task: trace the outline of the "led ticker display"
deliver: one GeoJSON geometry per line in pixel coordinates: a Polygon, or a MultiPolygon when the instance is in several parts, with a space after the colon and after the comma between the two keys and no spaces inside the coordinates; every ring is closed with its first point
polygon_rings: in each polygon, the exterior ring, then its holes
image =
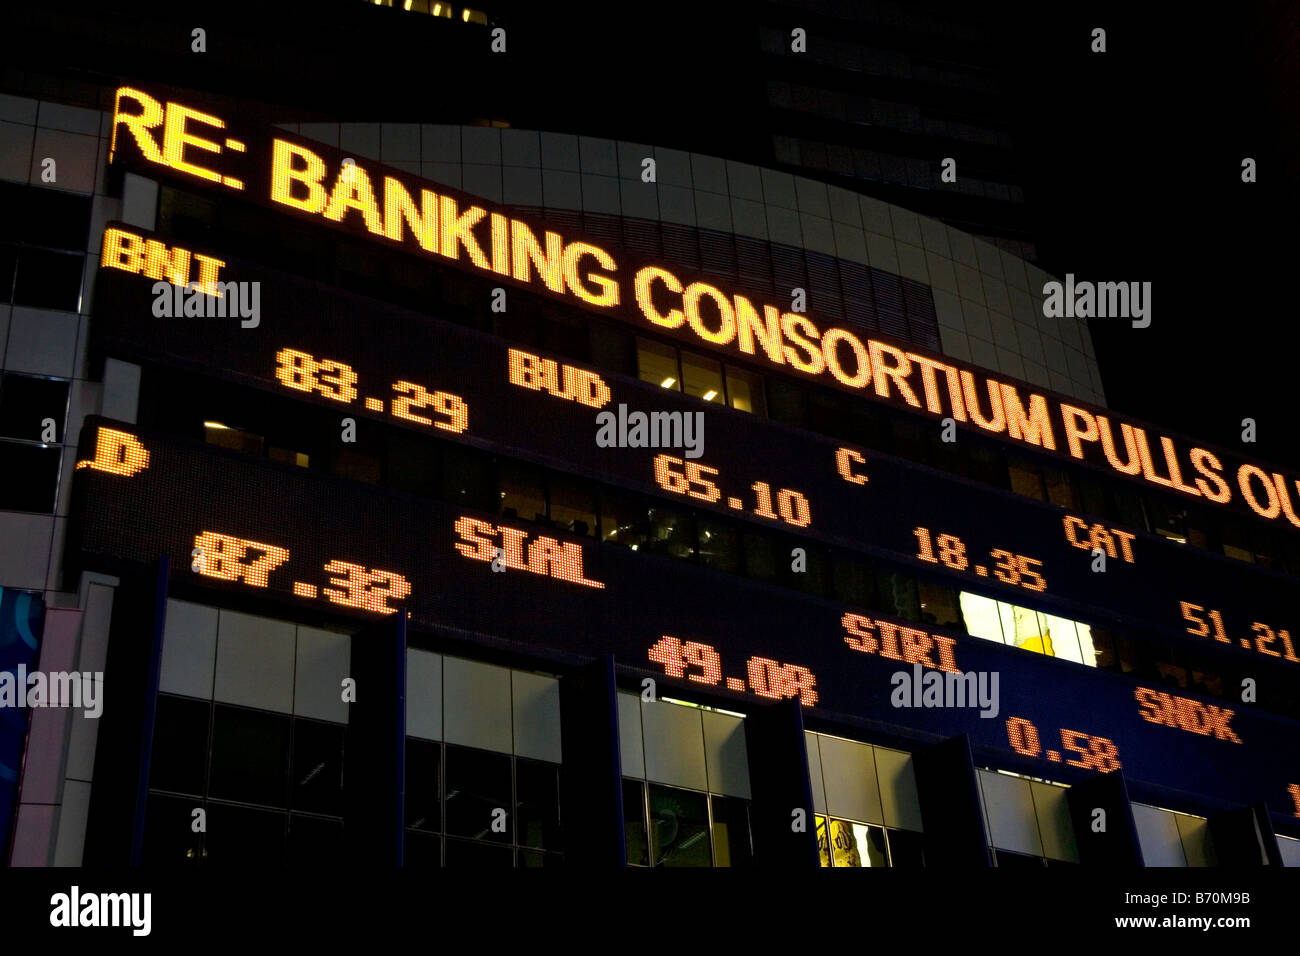
{"type": "Polygon", "coordinates": [[[1293,788],[1300,779],[1300,723],[1239,707],[1231,708],[1138,686],[1127,678],[964,636],[867,615],[858,609],[721,576],[677,562],[555,533],[542,535],[429,501],[201,444],[159,438],[119,423],[90,418],[81,436],[68,556],[75,566],[107,570],[168,556],[173,581],[262,598],[268,614],[289,605],[378,619],[405,608],[413,626],[489,635],[540,654],[615,655],[623,664],[667,682],[746,699],[796,699],[811,712],[839,721],[873,721],[881,733],[916,742],[967,732],[983,762],[1059,779],[1123,768],[1135,799],[1155,799],[1172,788],[1238,804],[1264,800],[1279,814],[1294,814],[1293,788]],[[985,718],[976,706],[893,706],[892,679],[902,670],[955,678],[997,672],[999,713],[985,718]],[[89,466],[120,463],[128,451],[143,465],[134,469],[89,466]],[[509,567],[493,566],[509,552],[509,567]]]}
{"type": "Polygon", "coordinates": [[[815,677],[807,668],[791,664],[784,664],[762,657],[750,657],[745,663],[745,676],[724,676],[721,656],[714,647],[700,642],[684,641],[666,634],[649,649],[648,659],[663,666],[665,674],[713,687],[724,686],[729,690],[739,692],[749,691],[760,696],[773,699],[798,699],[804,706],[814,706],[818,700],[815,677]]]}
{"type": "MultiPolygon", "coordinates": [[[[930,355],[768,303],[740,289],[724,289],[671,263],[641,261],[632,255],[521,220],[505,208],[268,127],[242,129],[228,136],[237,121],[136,88],[122,87],[116,95],[110,159],[253,201],[283,214],[372,239],[428,259],[431,267],[457,267],[610,315],[643,328],[653,328],[781,374],[807,378],[904,409],[1063,458],[1269,521],[1300,529],[1300,482],[1297,478],[1064,397],[930,355]]],[[[163,259],[105,242],[104,259],[146,275],[159,272],[163,259]]]]}
{"type": "Polygon", "coordinates": [[[1095,770],[1105,773],[1122,768],[1117,747],[1113,740],[1067,729],[1058,729],[1059,748],[1045,748],[1038,729],[1032,721],[1018,717],[1010,717],[1005,722],[1008,743],[1017,753],[1025,756],[1044,759],[1051,763],[1064,763],[1069,766],[1095,770]]]}
{"type": "MultiPolygon", "coordinates": [[[[456,433],[465,431],[468,426],[468,407],[459,396],[442,391],[429,392],[424,386],[406,381],[397,381],[390,387],[395,396],[388,399],[366,395],[362,400],[367,411],[388,413],[407,422],[413,422],[456,433]],[[428,409],[427,416],[419,411],[428,409]]],[[[331,360],[318,360],[304,352],[286,348],[276,354],[276,379],[286,388],[309,393],[316,393],[345,405],[358,400],[357,374],[351,367],[331,360]]]]}
{"type": "Polygon", "coordinates": [[[1141,627],[1287,667],[1296,664],[1288,595],[1298,586],[1288,577],[987,487],[690,398],[675,392],[522,349],[489,336],[242,264],[228,267],[233,278],[262,282],[262,321],[257,328],[242,328],[238,319],[174,319],[154,316],[150,280],[111,267],[100,270],[92,342],[98,352],[130,360],[156,361],[285,395],[368,419],[479,447],[864,553],[945,579],[961,588],[1104,626],[1141,627]],[[702,457],[687,458],[685,449],[599,446],[597,414],[622,406],[668,417],[704,412],[702,457]],[[1218,612],[1189,618],[1183,604],[1218,612]],[[1106,570],[1097,572],[1094,551],[1107,557],[1106,570]]]}

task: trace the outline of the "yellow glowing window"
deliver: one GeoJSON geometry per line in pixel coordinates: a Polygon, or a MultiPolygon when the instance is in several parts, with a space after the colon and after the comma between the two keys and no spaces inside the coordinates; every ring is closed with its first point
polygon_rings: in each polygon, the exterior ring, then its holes
{"type": "Polygon", "coordinates": [[[263,454],[264,444],[264,437],[240,429],[228,426],[222,423],[209,421],[204,423],[205,427],[205,439],[207,443],[257,456],[263,454]]]}
{"type": "Polygon", "coordinates": [[[464,8],[461,12],[461,18],[464,22],[485,25],[487,24],[487,16],[485,12],[464,8]]]}
{"type": "Polygon", "coordinates": [[[453,9],[450,5],[442,3],[434,3],[431,10],[431,14],[436,17],[441,17],[449,19],[453,17],[453,9]]]}
{"type": "Polygon", "coordinates": [[[687,394],[708,401],[716,399],[723,389],[721,366],[719,362],[698,354],[683,350],[681,357],[683,391],[687,394]]]}
{"type": "Polygon", "coordinates": [[[1240,561],[1253,563],[1253,554],[1248,550],[1232,545],[1224,543],[1223,548],[1224,554],[1229,557],[1240,561]]]}
{"type": "Polygon", "coordinates": [[[743,411],[765,416],[766,410],[762,379],[756,375],[728,365],[726,372],[727,397],[731,407],[743,411]]]}
{"type": "Polygon", "coordinates": [[[668,389],[680,390],[680,376],[675,349],[650,340],[638,338],[637,345],[638,374],[640,379],[668,389]]]}

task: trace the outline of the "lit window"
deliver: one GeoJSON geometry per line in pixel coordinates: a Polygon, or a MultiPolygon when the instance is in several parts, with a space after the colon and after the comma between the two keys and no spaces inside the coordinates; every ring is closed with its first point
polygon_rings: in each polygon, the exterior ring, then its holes
{"type": "Polygon", "coordinates": [[[1017,494],[1036,499],[1041,501],[1046,499],[1043,487],[1042,476],[1037,467],[1022,461],[1012,459],[1007,462],[1011,490],[1017,494]]]}
{"type": "Polygon", "coordinates": [[[638,377],[642,380],[669,389],[681,391],[681,374],[678,368],[676,349],[647,339],[637,338],[638,377]]]}
{"type": "Polygon", "coordinates": [[[463,22],[472,23],[483,25],[487,25],[487,15],[483,12],[466,8],[462,8],[460,16],[463,22]]]}
{"type": "Polygon", "coordinates": [[[728,365],[726,372],[727,397],[730,407],[764,417],[766,412],[762,379],[757,375],[728,365]]]}
{"type": "Polygon", "coordinates": [[[723,386],[720,362],[695,353],[684,351],[682,355],[682,389],[687,394],[708,401],[716,401],[722,403],[721,394],[723,386]]]}
{"type": "Polygon", "coordinates": [[[982,596],[961,591],[959,600],[968,635],[1004,644],[1001,620],[998,611],[998,602],[982,596]]]}
{"type": "Polygon", "coordinates": [[[205,429],[205,439],[207,443],[259,456],[263,454],[264,437],[214,421],[205,421],[204,425],[205,429]]]}

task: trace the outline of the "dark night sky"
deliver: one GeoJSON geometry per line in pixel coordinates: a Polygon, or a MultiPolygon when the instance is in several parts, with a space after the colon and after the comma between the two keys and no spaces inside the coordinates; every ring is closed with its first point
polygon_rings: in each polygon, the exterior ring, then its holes
{"type": "Polygon", "coordinates": [[[1094,320],[1092,324],[1109,404],[1145,419],[1230,447],[1240,447],[1241,418],[1254,417],[1260,429],[1256,455],[1296,466],[1296,378],[1292,353],[1296,310],[1289,294],[1296,274],[1297,120],[1300,103],[1296,82],[1297,16],[1283,33],[1282,3],[1222,5],[1212,17],[1170,17],[1117,5],[1095,4],[1053,15],[1026,67],[1025,104],[1037,121],[1020,136],[1032,176],[1028,191],[1044,235],[1043,258],[1050,271],[1097,279],[1153,281],[1153,325],[1140,331],[1123,322],[1094,320]],[[1081,39],[1094,25],[1108,26],[1109,51],[1095,56],[1081,39]],[[1242,184],[1240,163],[1246,155],[1258,160],[1259,183],[1242,184]]]}

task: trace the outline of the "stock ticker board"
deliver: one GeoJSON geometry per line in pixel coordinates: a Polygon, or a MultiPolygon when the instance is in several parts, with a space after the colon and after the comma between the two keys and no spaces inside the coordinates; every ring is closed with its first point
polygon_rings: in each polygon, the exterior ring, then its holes
{"type": "Polygon", "coordinates": [[[94,417],[82,429],[69,544],[81,561],[150,561],[165,554],[177,579],[378,620],[405,611],[415,623],[493,634],[522,645],[586,655],[610,654],[668,679],[752,699],[795,699],[815,714],[942,736],[966,733],[980,752],[994,753],[1000,764],[1051,779],[1123,769],[1131,785],[1195,792],[1232,803],[1263,801],[1277,814],[1300,814],[1300,785],[1293,779],[1300,756],[1300,727],[1294,721],[1141,684],[1116,674],[804,596],[579,537],[197,443],[158,437],[128,425],[94,417]],[[966,707],[937,706],[922,688],[973,673],[998,674],[994,707],[982,705],[973,691],[966,707]],[[914,690],[900,699],[893,676],[910,673],[914,690]]]}
{"type": "MultiPolygon", "coordinates": [[[[866,449],[808,433],[627,377],[585,368],[467,329],[225,258],[228,281],[261,283],[260,324],[244,329],[239,318],[203,319],[156,317],[152,279],[111,265],[98,272],[93,342],[98,352],[186,369],[197,377],[214,376],[355,416],[486,449],[849,549],[1011,604],[1027,603],[1082,622],[1140,627],[1188,644],[1210,644],[1248,660],[1300,674],[1292,579],[1272,572],[866,449]],[[682,448],[602,447],[596,438],[602,424],[630,440],[639,414],[644,417],[643,439],[681,437],[667,432],[701,414],[705,436],[699,458],[682,448]],[[1106,572],[1094,572],[1094,549],[1107,554],[1106,572]]],[[[110,226],[104,258],[115,245],[162,241],[110,226]]]]}
{"type": "MultiPolygon", "coordinates": [[[[1135,788],[1188,791],[1234,803],[1264,801],[1275,813],[1300,817],[1299,724],[1239,705],[1149,686],[1098,669],[888,617],[557,531],[91,419],[82,434],[74,495],[76,561],[171,559],[172,578],[367,618],[409,612],[413,622],[492,634],[534,648],[616,657],[669,680],[742,698],[795,699],[815,714],[941,737],[964,733],[1001,766],[1052,779],[1122,769],[1135,788]],[[950,677],[998,673],[1000,711],[891,703],[891,677],[901,671],[950,677]]],[[[980,595],[1090,623],[1219,649],[1271,679],[1295,681],[1300,673],[1290,577],[730,409],[240,261],[238,248],[197,250],[123,224],[105,230],[92,329],[95,354],[164,365],[193,376],[195,389],[217,378],[333,411],[523,460],[846,549],[980,595]],[[235,305],[244,282],[260,290],[255,323],[211,307],[235,305]],[[698,415],[704,420],[700,455],[650,435],[682,437],[698,415]],[[1095,551],[1107,555],[1106,573],[1093,571],[1095,551]],[[185,318],[184,297],[207,318],[185,318]]],[[[458,269],[752,366],[849,393],[921,419],[952,418],[963,431],[1290,530],[1300,526],[1300,488],[1291,475],[1064,397],[804,313],[787,313],[745,290],[719,288],[701,274],[519,219],[513,211],[296,136],[155,92],[122,87],[114,108],[112,164],[261,206],[298,223],[383,244],[437,269],[458,269]]]]}

